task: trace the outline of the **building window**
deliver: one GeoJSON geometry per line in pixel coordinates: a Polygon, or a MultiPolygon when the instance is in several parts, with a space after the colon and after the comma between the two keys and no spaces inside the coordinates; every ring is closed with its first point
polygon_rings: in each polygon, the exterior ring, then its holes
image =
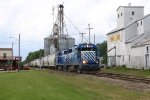
{"type": "Polygon", "coordinates": [[[149,49],[147,45],[146,49],[147,53],[149,53],[149,49]]]}
{"type": "Polygon", "coordinates": [[[119,19],[119,15],[118,13],[118,17],[119,19]]]}
{"type": "Polygon", "coordinates": [[[137,28],[139,26],[138,22],[137,24],[137,28]]]}
{"type": "Polygon", "coordinates": [[[129,63],[130,61],[130,54],[129,56],[129,63]]]}
{"type": "Polygon", "coordinates": [[[122,17],[122,12],[121,15],[122,17]]]}
{"type": "Polygon", "coordinates": [[[134,11],[132,11],[132,15],[134,15],[134,11]]]}
{"type": "Polygon", "coordinates": [[[6,59],[6,53],[3,54],[3,59],[6,59]]]}
{"type": "Polygon", "coordinates": [[[141,24],[142,26],[142,22],[141,20],[141,24]]]}

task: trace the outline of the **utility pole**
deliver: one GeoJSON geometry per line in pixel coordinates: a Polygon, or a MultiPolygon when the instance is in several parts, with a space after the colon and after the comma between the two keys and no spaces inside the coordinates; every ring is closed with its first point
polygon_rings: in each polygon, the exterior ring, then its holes
{"type": "Polygon", "coordinates": [[[83,42],[83,35],[87,33],[78,33],[82,35],[82,44],[83,42]]]}
{"type": "Polygon", "coordinates": [[[12,44],[12,61],[11,66],[11,70],[12,72],[13,64],[13,41],[12,44]]]}
{"type": "Polygon", "coordinates": [[[19,50],[18,57],[19,55],[18,64],[18,71],[19,73],[20,63],[20,35],[19,33],[19,38],[18,43],[19,41],[18,47],[19,45],[18,50],[19,48],[18,52],[19,50]]]}
{"type": "Polygon", "coordinates": [[[53,27],[54,25],[54,4],[52,9],[53,21],[53,27]]]}
{"type": "Polygon", "coordinates": [[[10,37],[8,38],[13,38],[17,40],[18,42],[18,71],[19,73],[20,63],[20,59],[21,61],[20,57],[21,59],[20,54],[20,32],[19,34],[19,39],[18,39],[14,37],[10,37]]]}
{"type": "Polygon", "coordinates": [[[94,28],[92,28],[91,29],[90,24],[88,24],[88,28],[85,28],[89,30],[89,44],[90,42],[90,30],[94,28]]]}

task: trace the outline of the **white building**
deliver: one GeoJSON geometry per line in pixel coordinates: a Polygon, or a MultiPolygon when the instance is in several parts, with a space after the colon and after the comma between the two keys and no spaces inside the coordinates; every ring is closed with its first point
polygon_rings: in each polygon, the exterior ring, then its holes
{"type": "Polygon", "coordinates": [[[118,66],[125,65],[129,68],[143,69],[150,69],[150,60],[149,56],[150,48],[150,14],[144,16],[144,7],[142,6],[131,6],[131,4],[127,5],[129,6],[120,6],[117,10],[117,28],[113,30],[107,34],[107,41],[108,59],[108,66],[112,66],[114,65],[118,66]]]}

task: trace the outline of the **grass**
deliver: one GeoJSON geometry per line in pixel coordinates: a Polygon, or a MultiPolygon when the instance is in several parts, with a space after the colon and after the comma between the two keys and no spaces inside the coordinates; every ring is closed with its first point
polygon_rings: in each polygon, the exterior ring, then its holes
{"type": "Polygon", "coordinates": [[[150,70],[146,70],[136,69],[128,68],[121,66],[119,67],[106,68],[102,69],[102,72],[108,72],[112,73],[125,74],[136,76],[141,77],[145,77],[150,78],[150,70]]]}
{"type": "Polygon", "coordinates": [[[30,71],[21,72],[17,73],[0,73],[0,100],[149,100],[150,96],[150,92],[139,92],[122,88],[114,85],[111,85],[100,80],[95,79],[92,77],[83,77],[83,75],[81,75],[65,74],[61,72],[57,72],[39,71],[30,70],[30,71]]]}

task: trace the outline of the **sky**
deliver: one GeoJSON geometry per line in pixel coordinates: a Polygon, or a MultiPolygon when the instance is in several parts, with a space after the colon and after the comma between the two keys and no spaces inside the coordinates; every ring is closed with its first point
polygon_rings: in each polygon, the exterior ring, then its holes
{"type": "Polygon", "coordinates": [[[88,32],[87,28],[89,23],[93,29],[91,31],[91,42],[93,42],[94,35],[94,33],[96,38],[95,41],[96,43],[100,43],[106,40],[106,34],[110,31],[116,28],[116,22],[117,16],[116,11],[119,6],[127,6],[129,2],[133,6],[143,6],[145,7],[144,12],[145,15],[150,13],[150,1],[148,0],[0,0],[0,48],[11,48],[12,46],[12,42],[14,43],[13,47],[14,51],[14,56],[18,56],[18,43],[19,33],[21,37],[21,56],[25,59],[29,52],[32,52],[44,48],[44,38],[50,35],[52,31],[53,23],[53,19],[54,17],[54,21],[57,18],[52,16],[52,9],[54,6],[54,16],[57,16],[57,8],[58,4],[64,4],[65,21],[65,25],[67,29],[69,35],[70,35],[76,39],[76,44],[79,44],[81,41],[81,35],[79,35],[79,32],[86,33],[84,36],[84,40],[86,41],[88,40],[88,32]],[[13,38],[8,38],[10,37],[15,37],[13,38]],[[69,22],[71,21],[72,23],[69,22]],[[73,27],[75,26],[76,28],[73,27]]]}

